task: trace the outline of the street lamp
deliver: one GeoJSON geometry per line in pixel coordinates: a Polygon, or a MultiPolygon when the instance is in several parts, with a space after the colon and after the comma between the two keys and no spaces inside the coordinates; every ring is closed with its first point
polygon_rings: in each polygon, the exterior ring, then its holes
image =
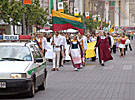
{"type": "Polygon", "coordinates": [[[86,0],[84,0],[84,19],[85,17],[85,4],[86,0]]]}
{"type": "Polygon", "coordinates": [[[58,0],[56,0],[56,11],[58,11],[58,0]]]}
{"type": "MultiPolygon", "coordinates": [[[[26,34],[25,27],[25,14],[23,14],[22,25],[22,35],[25,34],[26,34]]],[[[24,7],[24,0],[22,0],[22,4],[24,7]]]]}

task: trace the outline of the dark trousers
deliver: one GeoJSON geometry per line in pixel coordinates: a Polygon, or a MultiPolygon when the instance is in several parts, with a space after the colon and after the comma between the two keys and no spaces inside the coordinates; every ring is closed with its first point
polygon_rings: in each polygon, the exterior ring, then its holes
{"type": "Polygon", "coordinates": [[[91,61],[95,61],[96,59],[96,57],[92,57],[91,60],[91,61]]]}
{"type": "MultiPolygon", "coordinates": [[[[94,57],[93,58],[92,56],[91,61],[96,61],[96,56],[94,57]]],[[[96,51],[95,49],[95,53],[96,55],[96,51]]]]}
{"type": "Polygon", "coordinates": [[[131,40],[133,40],[133,36],[131,36],[131,40]]]}
{"type": "Polygon", "coordinates": [[[59,47],[61,48],[60,55],[60,62],[59,63],[60,67],[63,66],[64,62],[64,61],[63,58],[64,60],[63,54],[64,56],[63,52],[64,54],[64,47],[62,46],[59,47]]]}
{"type": "Polygon", "coordinates": [[[127,45],[126,44],[126,49],[125,47],[126,51],[128,51],[128,47],[129,46],[130,51],[132,51],[132,47],[130,43],[129,45],[127,45]]]}
{"type": "Polygon", "coordinates": [[[115,55],[116,51],[116,45],[113,45],[113,52],[115,55]]]}

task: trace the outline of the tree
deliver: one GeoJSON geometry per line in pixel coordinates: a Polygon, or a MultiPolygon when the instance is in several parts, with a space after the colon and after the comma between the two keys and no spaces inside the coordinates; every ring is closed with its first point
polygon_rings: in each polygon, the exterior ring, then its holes
{"type": "Polygon", "coordinates": [[[24,5],[25,11],[26,9],[25,16],[25,22],[26,28],[26,32],[27,34],[29,30],[29,26],[30,27],[33,25],[38,25],[36,26],[41,25],[43,27],[47,22],[48,9],[45,10],[42,8],[40,6],[39,0],[34,0],[33,4],[31,5],[24,5]]]}
{"type": "Polygon", "coordinates": [[[21,22],[23,17],[24,9],[21,2],[20,1],[12,0],[11,0],[9,4],[9,9],[10,23],[9,24],[13,25],[13,30],[15,35],[15,25],[19,26],[20,24],[21,26],[21,22]]]}
{"type": "Polygon", "coordinates": [[[4,21],[4,22],[9,24],[12,25],[13,25],[13,30],[15,35],[15,25],[20,25],[21,19],[22,21],[23,11],[23,7],[20,1],[12,0],[3,0],[1,1],[0,2],[0,11],[1,15],[0,13],[0,19],[4,21]]]}
{"type": "Polygon", "coordinates": [[[0,20],[4,20],[2,21],[7,22],[9,23],[10,19],[9,15],[8,11],[9,13],[9,0],[0,0],[0,20]]]}
{"type": "Polygon", "coordinates": [[[67,2],[63,2],[64,12],[65,14],[72,15],[69,10],[69,8],[67,2]]]}

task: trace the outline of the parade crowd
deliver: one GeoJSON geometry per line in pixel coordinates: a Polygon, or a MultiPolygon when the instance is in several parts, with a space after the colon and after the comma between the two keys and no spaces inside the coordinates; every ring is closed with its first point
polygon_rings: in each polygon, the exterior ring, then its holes
{"type": "Polygon", "coordinates": [[[36,40],[46,59],[52,59],[53,63],[53,66],[52,71],[59,71],[59,68],[64,66],[65,61],[67,60],[67,61],[71,60],[75,71],[78,71],[78,69],[82,69],[85,65],[85,62],[87,59],[93,61],[91,62],[95,62],[98,59],[101,66],[105,66],[104,62],[114,59],[111,54],[116,54],[116,52],[120,52],[120,57],[125,57],[126,53],[126,51],[132,51],[131,40],[133,40],[134,34],[127,33],[121,32],[123,33],[114,33],[112,34],[108,32],[103,31],[99,31],[97,34],[95,31],[91,33],[82,35],[83,34],[78,33],[74,34],[70,33],[56,32],[56,30],[53,34],[49,33],[49,34],[42,33],[32,34],[33,41],[34,40],[36,40]],[[89,42],[90,43],[95,43],[92,50],[92,53],[87,49],[91,47],[88,47],[89,42]],[[91,54],[93,55],[89,57],[90,54],[91,55],[91,54]],[[86,55],[88,55],[89,56],[87,58],[86,55]]]}

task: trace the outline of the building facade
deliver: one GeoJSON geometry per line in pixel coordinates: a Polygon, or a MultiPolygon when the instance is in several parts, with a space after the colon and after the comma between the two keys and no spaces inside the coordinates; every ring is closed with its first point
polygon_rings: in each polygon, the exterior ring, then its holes
{"type": "Polygon", "coordinates": [[[115,24],[115,26],[135,26],[135,0],[113,0],[109,1],[108,7],[105,9],[108,10],[108,16],[104,16],[107,17],[108,17],[109,20],[111,20],[112,24],[115,24]]]}

